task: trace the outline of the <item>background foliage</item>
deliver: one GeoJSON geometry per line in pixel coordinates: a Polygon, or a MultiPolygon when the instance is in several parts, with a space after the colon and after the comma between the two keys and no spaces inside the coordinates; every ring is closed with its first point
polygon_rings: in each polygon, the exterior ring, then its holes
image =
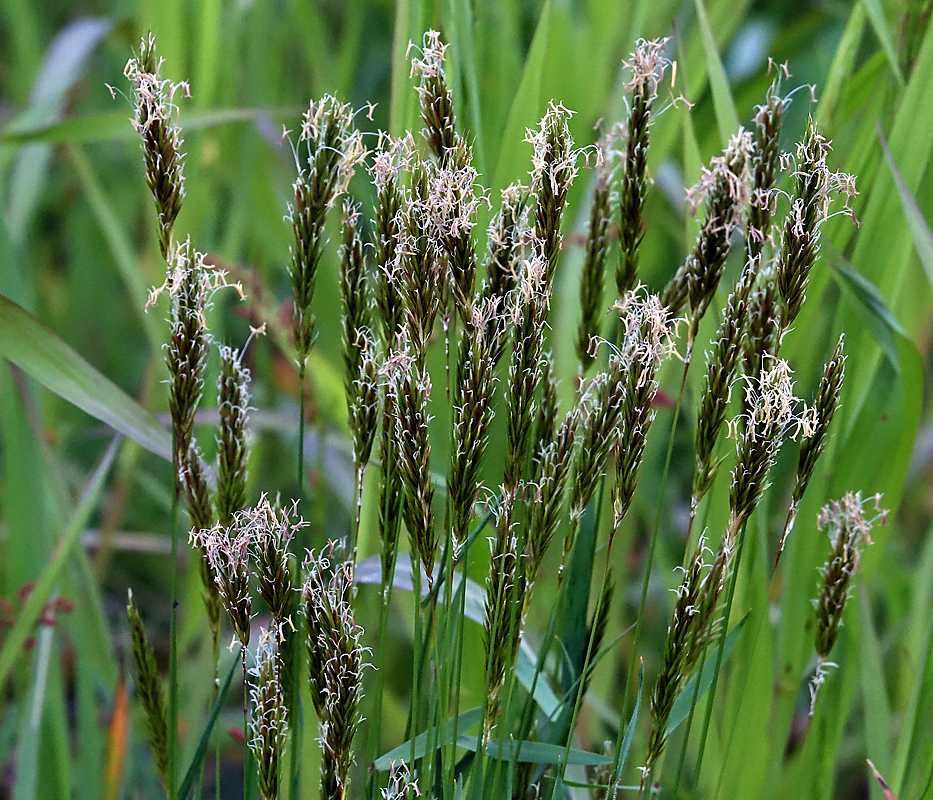
{"type": "MultiPolygon", "coordinates": [[[[0,658],[0,793],[15,797],[158,797],[138,719],[127,722],[122,674],[128,663],[124,589],[132,585],[149,627],[165,645],[171,481],[167,435],[142,409],[166,418],[160,312],[143,313],[147,287],[162,283],[163,273],[121,70],[143,32],[155,31],[167,76],[191,83],[192,99],[183,105],[188,195],[178,225],[247,287],[249,301],[234,309],[221,297],[209,320],[216,339],[240,345],[257,319],[287,320],[289,228],[283,218],[295,164],[282,127],[295,129],[310,98],[332,93],[358,107],[377,103],[367,130],[421,128],[404,48],[433,25],[451,42],[448,70],[463,131],[474,136],[475,164],[494,192],[527,174],[531,150],[522,140],[554,97],[576,113],[571,126],[578,145],[592,143],[597,121],[623,117],[621,62],[639,37],[675,36],[678,88],[694,106],[668,110],[656,120],[648,165],[652,176],[640,278],[660,290],[688,250],[699,223],[684,217],[683,190],[765,96],[767,57],[789,64],[793,84],[815,84],[815,105],[804,88],[795,97],[784,128],[786,147],[799,138],[810,110],[834,144],[830,166],[858,175],[857,230],[843,217],[829,221],[806,305],[785,348],[807,398],[840,329],[847,331],[848,376],[830,447],[785,557],[783,599],[757,606],[775,621],[737,644],[735,670],[707,747],[702,797],[880,797],[863,764],[869,757],[903,800],[929,798],[933,744],[927,726],[933,714],[933,540],[930,529],[931,428],[924,384],[930,370],[933,240],[924,220],[933,217],[928,165],[933,146],[933,30],[925,0],[868,1],[852,4],[566,0],[343,2],[180,0],[69,3],[4,0],[0,14],[0,294],[19,305],[0,309],[0,591],[4,642],[0,658]],[[867,552],[815,735],[795,746],[797,676],[811,655],[810,605],[825,540],[812,523],[823,500],[850,490],[881,492],[894,515],[867,552]],[[99,418],[137,435],[108,451],[112,432],[99,418]],[[770,685],[787,692],[772,714],[770,685]],[[87,361],[68,360],[59,338],[87,361]]],[[[310,488],[305,506],[311,545],[343,532],[351,520],[352,465],[345,433],[339,315],[318,313],[319,336],[311,367],[310,488]]],[[[288,355],[273,334],[253,345],[253,495],[271,487],[293,496],[298,381],[288,355]]],[[[675,459],[642,647],[649,676],[656,670],[681,552],[690,474],[676,474],[692,438],[689,420],[676,434],[675,459]]],[[[573,188],[564,262],[557,277],[550,341],[569,399],[579,304],[577,290],[590,175],[584,171],[573,188]]],[[[209,705],[210,665],[194,569],[182,597],[182,748],[190,757],[209,705]]],[[[661,487],[642,480],[627,542],[617,548],[619,592],[611,629],[621,631],[637,608],[646,538],[661,487]]],[[[581,724],[595,747],[621,688],[609,666],[597,670],[592,692],[607,703],[586,709],[581,724]]],[[[335,232],[315,297],[318,309],[339,308],[335,232]]],[[[402,730],[407,677],[389,677],[392,698],[383,730],[402,730]]],[[[671,413],[661,410],[647,455],[649,463],[662,464],[671,413]]],[[[764,600],[769,586],[750,566],[740,593],[764,600]]],[[[372,517],[363,520],[362,555],[376,553],[372,517]]],[[[409,646],[402,617],[393,644],[404,657],[409,646]]],[[[369,205],[371,189],[362,179],[350,189],[369,205]]],[[[474,683],[465,669],[466,691],[482,694],[482,669],[474,683]]],[[[442,464],[447,439],[436,438],[442,464]]],[[[629,663],[624,640],[617,663],[629,663]]],[[[312,740],[304,755],[313,769],[312,740]]]]}

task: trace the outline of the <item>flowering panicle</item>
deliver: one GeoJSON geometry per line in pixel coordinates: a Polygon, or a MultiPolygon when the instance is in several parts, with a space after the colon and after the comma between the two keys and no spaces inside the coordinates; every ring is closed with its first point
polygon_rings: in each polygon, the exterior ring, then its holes
{"type": "Polygon", "coordinates": [[[349,561],[331,567],[334,543],[332,543],[328,556],[309,553],[303,565],[307,578],[303,587],[302,596],[308,627],[307,643],[311,694],[318,717],[322,755],[321,772],[321,797],[331,800],[344,800],[348,795],[350,772],[354,759],[352,744],[355,733],[362,719],[360,708],[363,695],[362,679],[365,651],[362,643],[363,629],[356,624],[350,602],[354,567],[349,561]]]}
{"type": "Polygon", "coordinates": [[[143,706],[150,745],[154,757],[157,774],[164,787],[168,786],[168,726],[164,690],[160,680],[153,650],[150,644],[134,601],[132,590],[128,590],[127,611],[134,664],[136,671],[135,681],[138,695],[143,706]]]}
{"type": "Polygon", "coordinates": [[[474,308],[473,316],[464,328],[461,338],[453,396],[453,451],[447,483],[452,518],[453,556],[455,560],[459,558],[460,550],[465,543],[480,481],[480,465],[487,445],[489,424],[492,418],[492,401],[495,377],[493,355],[494,343],[487,339],[487,322],[480,308],[474,308]]]}
{"type": "Polygon", "coordinates": [[[743,210],[750,200],[750,191],[748,181],[748,159],[752,141],[750,134],[741,129],[730,141],[722,156],[712,159],[712,169],[705,169],[697,185],[690,190],[688,198],[694,210],[705,200],[706,217],[693,251],[665,289],[662,299],[673,318],[687,301],[689,309],[688,353],[695,338],[699,322],[715,294],[730,247],[732,234],[740,222],[743,210]]]}
{"type": "Polygon", "coordinates": [[[401,178],[402,170],[407,164],[414,147],[410,138],[394,139],[384,135],[380,140],[370,171],[377,193],[374,243],[376,271],[376,301],[382,328],[383,339],[388,348],[395,347],[402,328],[403,318],[403,301],[395,275],[398,262],[398,245],[401,239],[402,209],[405,199],[401,178]]]}
{"type": "Polygon", "coordinates": [[[298,175],[294,184],[294,204],[289,207],[289,216],[293,231],[292,259],[289,270],[294,294],[293,332],[299,368],[303,372],[314,338],[314,314],[311,308],[317,270],[323,251],[323,231],[327,212],[346,189],[355,168],[365,155],[359,132],[352,129],[353,114],[350,107],[326,95],[320,102],[312,102],[304,116],[298,145],[300,151],[306,150],[307,156],[301,151],[298,155],[298,175]]]}
{"type": "Polygon", "coordinates": [[[465,141],[458,139],[450,158],[430,169],[427,196],[428,201],[427,214],[431,234],[440,244],[439,250],[445,255],[449,280],[455,306],[464,324],[471,317],[474,287],[477,268],[475,247],[472,234],[479,204],[485,201],[485,196],[477,191],[478,173],[471,164],[470,148],[465,141]]]}
{"type": "Polygon", "coordinates": [[[754,289],[749,299],[746,317],[746,328],[742,338],[743,358],[743,370],[745,375],[754,379],[758,379],[767,362],[777,356],[779,344],[779,313],[777,291],[773,267],[762,267],[760,274],[760,282],[758,287],[754,289]]]}
{"type": "Polygon", "coordinates": [[[610,180],[609,165],[604,156],[599,168],[592,203],[580,288],[581,314],[576,349],[582,372],[586,371],[595,360],[594,341],[600,336],[604,313],[603,294],[605,270],[609,247],[608,230],[611,214],[610,180]]]}
{"type": "Polygon", "coordinates": [[[416,360],[422,364],[442,301],[443,285],[436,242],[428,230],[428,209],[431,203],[429,185],[431,166],[425,162],[415,161],[411,167],[411,185],[407,200],[407,208],[403,211],[402,236],[397,255],[397,264],[395,268],[400,277],[405,309],[405,324],[416,360]]]}
{"type": "Polygon", "coordinates": [[[220,348],[220,374],[218,378],[218,407],[220,423],[217,441],[218,453],[217,492],[217,513],[220,523],[227,526],[231,524],[235,513],[243,508],[246,492],[247,466],[249,451],[246,430],[249,407],[249,371],[242,365],[242,353],[225,346],[220,348]]]}
{"type": "Polygon", "coordinates": [[[778,95],[778,84],[776,80],[768,89],[765,105],[759,106],[754,120],[755,128],[750,158],[753,187],[747,214],[747,247],[749,259],[762,258],[765,244],[770,237],[772,214],[780,156],[780,138],[784,111],[788,102],[778,95]]]}
{"type": "Polygon", "coordinates": [[[829,428],[838,406],[844,376],[845,358],[843,351],[844,335],[840,337],[830,361],[825,365],[813,409],[814,419],[812,434],[805,436],[801,443],[794,488],[791,501],[776,558],[775,565],[779,562],[786,540],[794,525],[802,498],[811,478],[817,462],[826,445],[829,428]]]}
{"type": "Polygon", "coordinates": [[[282,683],[280,650],[281,636],[279,629],[274,626],[269,630],[262,630],[257,646],[254,666],[248,670],[247,680],[251,709],[249,724],[250,737],[247,743],[256,760],[260,796],[265,800],[277,800],[279,793],[279,767],[288,732],[288,710],[285,704],[282,683]]]}
{"type": "Polygon", "coordinates": [[[393,446],[401,485],[403,489],[403,516],[410,536],[412,553],[418,554],[429,584],[433,587],[433,573],[438,542],[433,506],[434,488],[430,474],[430,459],[431,449],[428,431],[428,402],[431,390],[431,382],[427,371],[405,352],[395,356],[396,365],[394,371],[388,375],[388,394],[395,413],[393,446]]]}
{"type": "Polygon", "coordinates": [[[690,512],[692,522],[700,502],[712,485],[718,470],[718,463],[713,462],[714,450],[724,423],[741,352],[742,334],[745,328],[750,295],[757,275],[758,260],[749,260],[725,306],[713,350],[708,356],[697,420],[695,443],[695,466],[690,512]]]}
{"type": "Polygon", "coordinates": [[[535,234],[541,245],[545,266],[544,279],[549,290],[553,281],[560,255],[562,241],[561,224],[569,189],[577,173],[576,156],[568,125],[571,112],[552,101],[537,131],[528,130],[525,141],[533,145],[531,193],[536,199],[535,218],[535,234]]]}
{"type": "Polygon", "coordinates": [[[811,429],[811,413],[799,414],[796,407],[798,401],[794,396],[790,370],[786,361],[777,358],[772,366],[763,372],[759,380],[747,379],[745,395],[747,414],[740,420],[733,420],[733,434],[741,421],[744,425],[738,434],[737,455],[730,492],[730,513],[723,547],[731,559],[741,529],[756,506],[768,484],[768,474],[783,440],[794,426],[806,433],[811,429]]]}
{"type": "Polygon", "coordinates": [[[512,314],[512,359],[509,367],[507,405],[507,447],[503,483],[506,503],[512,503],[530,454],[534,401],[541,378],[544,328],[549,308],[550,294],[546,278],[546,265],[543,259],[535,254],[524,263],[520,286],[516,293],[516,302],[512,314]]]}
{"type": "Polygon", "coordinates": [[[630,60],[624,64],[633,74],[626,88],[631,94],[624,165],[619,193],[620,207],[619,235],[620,239],[620,254],[616,277],[617,290],[620,297],[635,287],[637,277],[638,251],[644,232],[643,210],[647,187],[647,155],[652,106],[669,62],[662,55],[668,39],[652,40],[639,40],[630,60]]]}
{"type": "MultiPolygon", "coordinates": [[[[180,471],[180,481],[184,485],[192,529],[199,530],[209,528],[215,523],[209,488],[206,477],[206,466],[197,444],[193,441],[189,447],[186,460],[180,471]]],[[[221,607],[218,591],[205,551],[201,549],[198,561],[200,577],[204,591],[203,597],[211,630],[215,637],[219,630],[221,607]]]]}
{"type": "MultiPolygon", "coordinates": [[[[455,129],[455,119],[451,94],[447,84],[443,67],[447,46],[440,41],[440,34],[436,31],[430,30],[424,34],[420,57],[412,57],[411,76],[419,75],[419,84],[417,88],[421,104],[422,117],[425,123],[424,136],[434,155],[443,166],[454,157],[453,152],[459,138],[455,129]]],[[[409,43],[409,54],[414,46],[409,43]]]]}
{"type": "Polygon", "coordinates": [[[507,311],[511,295],[518,283],[526,253],[526,246],[530,241],[532,234],[528,219],[528,196],[524,188],[517,184],[512,184],[502,192],[502,201],[500,209],[492,219],[488,231],[487,277],[480,290],[480,298],[487,303],[491,312],[487,317],[487,339],[497,342],[494,351],[494,360],[497,364],[503,352],[507,338],[504,334],[508,317],[507,311]]]}
{"type": "Polygon", "coordinates": [[[662,362],[672,350],[667,313],[658,296],[650,294],[643,298],[640,290],[636,289],[629,292],[613,307],[619,311],[622,328],[621,351],[628,360],[627,381],[621,409],[619,434],[615,464],[615,483],[612,490],[613,521],[611,538],[618,529],[631,504],[637,482],[637,475],[647,441],[647,434],[654,417],[654,402],[658,389],[657,374],[662,362]]]}
{"type": "Polygon", "coordinates": [[[811,697],[810,716],[814,713],[819,690],[825,679],[827,667],[833,666],[827,660],[837,640],[845,606],[851,593],[851,578],[860,567],[860,552],[863,546],[871,544],[870,532],[875,523],[886,524],[887,512],[880,507],[880,494],[863,501],[860,493],[848,493],[841,499],[824,506],[818,518],[818,529],[827,531],[830,541],[830,556],[820,571],[823,579],[819,596],[813,603],[816,610],[817,627],[815,641],[818,662],[816,672],[810,684],[811,697]],[[864,513],[865,503],[873,500],[876,516],[867,519],[864,513]]]}
{"type": "Polygon", "coordinates": [[[174,83],[161,77],[162,60],[156,58],[154,37],[151,32],[141,40],[139,57],[128,60],[123,74],[134,85],[134,129],[142,138],[147,183],[154,198],[159,224],[158,235],[162,255],[170,264],[174,258],[172,232],[185,195],[184,184],[182,144],[177,118],[176,94],[180,92],[184,97],[191,97],[187,83],[174,83]]]}
{"type": "Polygon", "coordinates": [[[203,255],[191,252],[190,241],[186,241],[176,248],[165,286],[171,301],[171,329],[169,342],[166,346],[166,361],[169,372],[169,403],[175,447],[175,464],[179,466],[184,463],[194,435],[195,414],[203,393],[205,371],[210,345],[210,335],[207,329],[205,316],[211,290],[211,278],[203,266],[203,255]]]}
{"type": "Polygon", "coordinates": [[[378,397],[378,372],[374,353],[375,347],[370,294],[365,272],[362,241],[358,229],[358,207],[346,200],[343,207],[343,238],[340,279],[343,307],[345,377],[344,381],[348,410],[348,424],[354,447],[354,459],[358,469],[362,469],[369,461],[377,429],[378,397]]]}
{"type": "Polygon", "coordinates": [[[797,147],[796,189],[791,208],[785,219],[782,247],[777,266],[777,285],[781,296],[780,327],[782,337],[793,323],[803,304],[810,273],[818,254],[821,224],[828,214],[831,177],[826,161],[831,145],[818,131],[814,122],[810,119],[805,139],[797,147]]]}
{"type": "Polygon", "coordinates": [[[651,730],[643,773],[643,786],[648,784],[651,772],[664,750],[668,736],[667,726],[674,704],[712,633],[716,602],[723,584],[726,557],[721,550],[710,565],[704,560],[704,542],[702,536],[683,581],[676,591],[677,599],[668,632],[660,669],[650,702],[651,730]]]}
{"type": "Polygon", "coordinates": [[[249,587],[250,570],[248,556],[250,541],[250,532],[237,527],[234,519],[234,525],[229,527],[218,524],[209,529],[191,532],[190,539],[192,544],[202,550],[211,569],[222,602],[238,639],[244,647],[248,645],[251,633],[251,599],[249,587]]]}

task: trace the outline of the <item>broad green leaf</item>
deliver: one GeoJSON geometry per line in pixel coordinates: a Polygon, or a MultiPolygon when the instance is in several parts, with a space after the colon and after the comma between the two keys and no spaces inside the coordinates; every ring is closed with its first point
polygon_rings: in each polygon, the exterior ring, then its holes
{"type": "Polygon", "coordinates": [[[54,393],[136,442],[147,450],[167,460],[171,460],[171,444],[169,432],[163,427],[143,408],[82,358],[49,328],[8,298],[0,295],[0,354],[54,393]]]}
{"type": "MultiPolygon", "coordinates": [[[[493,739],[487,745],[485,751],[487,757],[498,758],[501,747],[503,761],[512,760],[521,763],[552,764],[565,763],[569,765],[596,766],[612,764],[612,760],[602,755],[573,748],[568,751],[565,747],[541,742],[508,740],[504,742],[493,739]]],[[[476,739],[465,736],[460,736],[457,743],[459,747],[472,751],[476,750],[476,739]]]]}
{"type": "MultiPolygon", "coordinates": [[[[408,761],[412,754],[412,744],[410,739],[374,761],[371,768],[381,771],[388,770],[393,762],[408,761]]],[[[437,728],[430,730],[433,741],[437,748],[450,743],[454,728],[453,720],[448,720],[437,728]]],[[[457,730],[466,730],[482,721],[483,708],[477,707],[460,714],[457,718],[457,730]]],[[[415,759],[425,757],[429,731],[426,731],[415,737],[415,759]]],[[[466,748],[475,750],[476,743],[473,739],[472,748],[466,748]]]]}

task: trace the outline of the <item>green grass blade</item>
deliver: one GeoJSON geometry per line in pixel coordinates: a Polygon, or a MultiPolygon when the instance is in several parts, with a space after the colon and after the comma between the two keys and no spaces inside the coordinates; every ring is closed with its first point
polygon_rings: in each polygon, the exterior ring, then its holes
{"type": "MultiPolygon", "coordinates": [[[[695,672],[684,686],[674,702],[666,729],[664,734],[668,737],[688,718],[694,699],[694,693],[697,681],[700,681],[699,692],[697,696],[697,700],[701,699],[709,689],[712,682],[718,657],[718,648],[716,652],[711,652],[704,662],[701,670],[695,672]]],[[[741,634],[748,616],[746,615],[727,634],[723,648],[721,664],[725,664],[732,652],[741,634]]]]}
{"type": "Polygon", "coordinates": [[[53,641],[56,631],[52,626],[41,626],[37,636],[32,671],[33,678],[28,699],[21,715],[15,774],[16,779],[12,794],[12,800],[34,800],[37,796],[39,781],[39,768],[40,756],[43,750],[43,726],[53,641]]]}
{"type": "Polygon", "coordinates": [[[530,156],[522,144],[526,128],[534,126],[544,113],[541,94],[541,78],[547,53],[551,8],[551,0],[545,0],[541,10],[534,36],[523,67],[522,76],[512,102],[503,133],[501,146],[493,173],[492,188],[492,198],[497,201],[501,190],[511,182],[525,178],[530,162],[530,156]]]}
{"type": "Polygon", "coordinates": [[[214,726],[219,715],[232,681],[233,676],[241,662],[239,650],[232,660],[226,676],[217,696],[213,703],[193,757],[180,785],[177,796],[181,800],[186,800],[197,777],[207,749],[214,726]]]}
{"type": "Polygon", "coordinates": [[[22,649],[45,605],[52,595],[75,548],[80,542],[81,535],[100,498],[108,474],[117,452],[119,439],[114,439],[102,457],[86,485],[47,567],[42,572],[18,615],[14,625],[7,635],[0,653],[0,684],[4,683],[11,669],[21,655],[22,649]]]}
{"type": "MultiPolygon", "coordinates": [[[[499,757],[501,747],[502,761],[514,759],[518,763],[553,764],[565,763],[569,765],[594,766],[604,766],[613,763],[607,756],[572,748],[568,751],[566,747],[541,742],[508,740],[503,742],[492,738],[487,745],[485,751],[486,755],[495,758],[499,757]],[[567,760],[563,762],[566,754],[567,760]]],[[[458,738],[458,746],[469,751],[475,751],[477,743],[475,737],[463,736],[458,738]]]]}
{"type": "Polygon", "coordinates": [[[887,23],[880,0],[861,0],[861,5],[865,8],[870,22],[881,45],[893,73],[899,85],[903,87],[905,82],[898,59],[892,35],[887,23]]]}
{"type": "MultiPolygon", "coordinates": [[[[408,761],[414,752],[415,759],[423,758],[427,752],[427,744],[429,732],[436,749],[450,743],[454,728],[454,720],[449,720],[436,728],[423,732],[415,737],[413,750],[411,740],[405,742],[374,761],[371,768],[381,771],[388,770],[393,762],[408,761]]],[[[483,708],[477,707],[461,713],[457,719],[457,730],[464,731],[482,721],[483,708]]],[[[475,749],[475,739],[471,739],[471,747],[475,749]]]]}
{"type": "Polygon", "coordinates": [[[705,51],[709,82],[722,146],[725,147],[732,136],[737,132],[739,125],[739,118],[726,74],[720,57],[707,11],[703,0],[695,0],[696,11],[705,51]]]}
{"type": "Polygon", "coordinates": [[[880,145],[896,185],[908,226],[913,238],[915,248],[930,284],[933,289],[933,235],[924,217],[914,196],[904,179],[894,160],[880,123],[877,124],[880,145]]]}
{"type": "Polygon", "coordinates": [[[171,459],[170,437],[168,431],[131,398],[88,363],[51,330],[14,302],[0,294],[0,354],[54,393],[133,440],[150,452],[167,460],[171,459]]]}

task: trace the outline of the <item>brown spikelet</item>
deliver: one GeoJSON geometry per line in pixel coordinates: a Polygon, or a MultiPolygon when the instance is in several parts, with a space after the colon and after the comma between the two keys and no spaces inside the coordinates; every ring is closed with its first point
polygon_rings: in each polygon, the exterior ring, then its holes
{"type": "Polygon", "coordinates": [[[216,501],[218,521],[225,526],[232,524],[234,514],[242,509],[245,503],[249,449],[246,428],[249,409],[249,371],[242,365],[242,353],[225,346],[220,348],[220,374],[218,378],[218,408],[220,423],[217,441],[218,452],[217,493],[216,501]]]}
{"type": "Polygon", "coordinates": [[[595,359],[594,341],[600,337],[605,310],[603,300],[605,269],[608,253],[608,228],[611,216],[610,199],[609,164],[604,160],[598,171],[591,209],[590,220],[580,284],[581,319],[578,331],[576,350],[582,373],[586,371],[595,359]]]}
{"type": "Polygon", "coordinates": [[[134,663],[137,692],[144,709],[150,747],[154,756],[156,769],[163,786],[167,786],[168,750],[168,727],[164,691],[159,677],[154,654],[134,602],[132,591],[128,591],[127,610],[134,663]]]}
{"type": "Polygon", "coordinates": [[[176,96],[179,92],[186,97],[191,96],[187,83],[175,84],[161,76],[162,60],[156,57],[154,36],[151,32],[141,41],[139,56],[128,61],[124,71],[125,76],[134,86],[134,128],[142,138],[147,183],[153,196],[159,223],[158,236],[163,258],[170,263],[174,258],[172,232],[184,198],[183,155],[181,151],[182,140],[177,120],[176,96]]]}
{"type": "Polygon", "coordinates": [[[620,209],[619,231],[620,245],[619,263],[616,273],[616,284],[619,297],[635,288],[637,280],[638,251],[644,232],[643,212],[647,186],[647,156],[652,106],[658,92],[658,86],[664,76],[668,62],[663,57],[662,53],[668,39],[647,41],[640,39],[630,59],[625,65],[633,74],[626,88],[631,92],[630,111],[626,127],[627,135],[624,163],[619,193],[620,209]]]}

